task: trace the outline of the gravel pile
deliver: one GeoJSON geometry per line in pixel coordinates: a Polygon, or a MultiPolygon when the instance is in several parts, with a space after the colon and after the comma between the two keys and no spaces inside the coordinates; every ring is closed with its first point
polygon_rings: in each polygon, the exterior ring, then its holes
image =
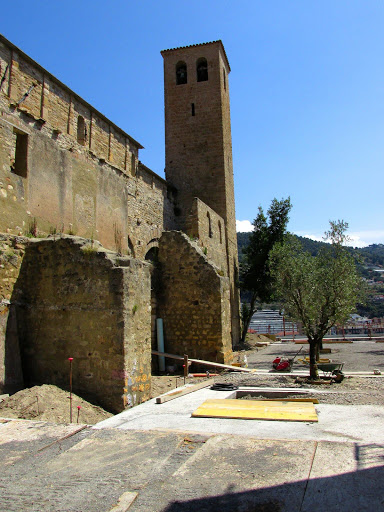
{"type": "Polygon", "coordinates": [[[289,375],[285,376],[265,375],[254,375],[238,373],[230,373],[214,378],[216,382],[232,383],[241,386],[282,388],[287,387],[291,388],[314,389],[313,395],[304,394],[301,396],[317,398],[321,404],[356,405],[377,405],[384,406],[384,378],[380,377],[347,377],[340,383],[316,385],[300,382],[294,377],[289,375]]]}

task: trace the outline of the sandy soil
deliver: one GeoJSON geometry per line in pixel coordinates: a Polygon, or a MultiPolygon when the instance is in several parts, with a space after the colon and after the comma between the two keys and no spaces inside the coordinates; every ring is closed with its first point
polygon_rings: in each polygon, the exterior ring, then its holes
{"type": "MultiPolygon", "coordinates": [[[[17,418],[50,421],[60,423],[70,423],[70,407],[69,392],[52,385],[42,385],[22,390],[3,400],[0,404],[0,417],[7,418],[17,418]]],[[[107,418],[113,415],[100,407],[96,406],[73,394],[72,397],[72,422],[92,425],[107,418]]]]}

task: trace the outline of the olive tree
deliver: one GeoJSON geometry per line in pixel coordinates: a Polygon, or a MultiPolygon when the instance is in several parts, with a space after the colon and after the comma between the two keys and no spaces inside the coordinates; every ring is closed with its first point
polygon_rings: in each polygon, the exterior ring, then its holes
{"type": "Polygon", "coordinates": [[[265,217],[262,207],[258,207],[258,214],[253,223],[254,228],[250,235],[248,245],[243,252],[244,256],[240,268],[240,282],[242,290],[249,292],[250,298],[249,304],[243,304],[242,309],[242,334],[241,341],[244,343],[251,319],[257,308],[257,302],[266,302],[271,299],[273,290],[273,284],[269,270],[269,255],[271,250],[276,243],[282,241],[284,236],[289,218],[288,215],[291,208],[290,198],[279,200],[273,199],[265,217]]]}
{"type": "Polygon", "coordinates": [[[275,245],[270,255],[271,276],[276,280],[276,289],[278,294],[284,302],[287,314],[293,320],[301,322],[304,332],[308,338],[310,350],[310,379],[318,379],[317,363],[324,336],[335,324],[344,323],[355,309],[363,290],[362,279],[358,274],[354,259],[344,245],[348,238],[345,233],[349,225],[345,221],[330,222],[330,230],[325,233],[325,237],[330,243],[321,249],[316,257],[303,250],[300,243],[291,236],[287,236],[286,240],[282,243],[275,245]]]}

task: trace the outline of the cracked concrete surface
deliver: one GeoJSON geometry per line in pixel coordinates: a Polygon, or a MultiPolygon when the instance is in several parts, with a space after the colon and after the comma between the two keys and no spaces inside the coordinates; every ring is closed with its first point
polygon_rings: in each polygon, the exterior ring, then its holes
{"type": "Polygon", "coordinates": [[[70,431],[68,427],[23,420],[13,420],[0,426],[2,471],[0,477],[0,510],[12,512],[108,512],[112,510],[135,512],[235,511],[294,512],[322,512],[332,506],[343,512],[371,510],[381,510],[384,504],[383,479],[384,444],[298,440],[259,439],[253,436],[162,431],[147,431],[85,428],[77,433],[78,425],[70,431]],[[120,508],[115,508],[121,497],[120,508]]]}

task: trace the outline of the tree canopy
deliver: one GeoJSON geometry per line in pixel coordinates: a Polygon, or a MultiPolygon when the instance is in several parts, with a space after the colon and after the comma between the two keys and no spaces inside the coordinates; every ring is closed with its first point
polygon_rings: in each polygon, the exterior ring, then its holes
{"type": "Polygon", "coordinates": [[[362,292],[362,280],[357,271],[354,259],[343,243],[347,240],[346,232],[348,225],[345,221],[330,222],[330,230],[325,233],[325,238],[332,243],[323,245],[317,255],[313,256],[302,248],[298,241],[288,236],[284,242],[275,245],[270,255],[270,264],[271,274],[275,279],[277,293],[284,302],[286,313],[293,320],[300,321],[310,344],[310,356],[311,378],[318,378],[316,362],[325,334],[336,324],[343,324],[354,310],[362,292]]]}
{"type": "Polygon", "coordinates": [[[257,301],[262,302],[270,301],[273,291],[272,279],[269,270],[269,254],[275,244],[282,241],[287,227],[291,205],[290,198],[284,199],[278,201],[275,197],[267,211],[267,216],[265,216],[262,208],[258,207],[258,214],[253,223],[254,228],[249,237],[249,244],[243,251],[243,258],[240,267],[240,280],[242,289],[250,292],[250,301],[249,305],[243,305],[242,312],[243,327],[242,340],[244,342],[251,318],[256,310],[256,305],[257,301]]]}

